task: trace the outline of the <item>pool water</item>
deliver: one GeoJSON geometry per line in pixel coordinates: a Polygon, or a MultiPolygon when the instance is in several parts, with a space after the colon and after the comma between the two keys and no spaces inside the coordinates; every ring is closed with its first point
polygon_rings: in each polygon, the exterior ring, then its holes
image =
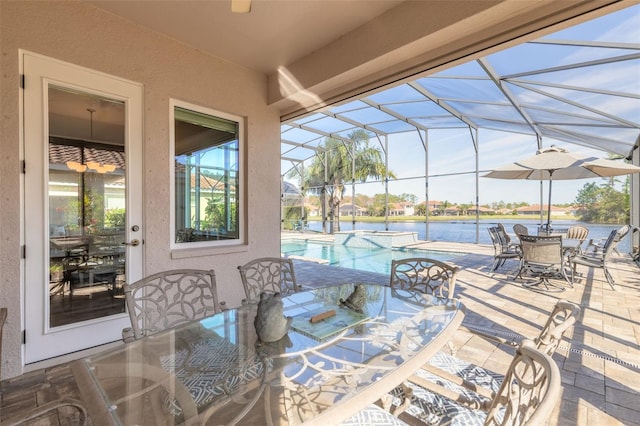
{"type": "Polygon", "coordinates": [[[390,274],[391,260],[415,257],[425,257],[436,260],[445,261],[464,255],[463,253],[448,252],[431,250],[409,249],[367,248],[350,247],[329,243],[289,240],[283,240],[281,244],[281,252],[286,256],[293,255],[308,258],[326,260],[330,265],[385,274],[390,274]]]}

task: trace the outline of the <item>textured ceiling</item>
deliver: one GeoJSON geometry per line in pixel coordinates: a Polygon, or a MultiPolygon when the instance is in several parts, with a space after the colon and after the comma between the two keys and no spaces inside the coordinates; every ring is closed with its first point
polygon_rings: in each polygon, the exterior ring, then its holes
{"type": "Polygon", "coordinates": [[[402,0],[344,1],[297,0],[291,1],[253,0],[250,13],[243,14],[231,13],[230,0],[201,1],[87,1],[93,5],[187,44],[207,53],[264,73],[274,72],[280,65],[287,65],[336,40],[404,1],[402,0]]]}

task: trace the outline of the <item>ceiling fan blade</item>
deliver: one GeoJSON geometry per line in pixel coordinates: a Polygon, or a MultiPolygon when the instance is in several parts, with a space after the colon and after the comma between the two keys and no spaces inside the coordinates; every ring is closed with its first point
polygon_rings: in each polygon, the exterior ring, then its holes
{"type": "Polygon", "coordinates": [[[250,12],[251,8],[251,0],[231,0],[231,11],[235,13],[246,13],[250,12]]]}

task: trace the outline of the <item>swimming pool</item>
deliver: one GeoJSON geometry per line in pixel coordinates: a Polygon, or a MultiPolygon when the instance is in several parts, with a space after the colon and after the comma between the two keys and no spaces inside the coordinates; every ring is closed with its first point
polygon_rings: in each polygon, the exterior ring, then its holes
{"type": "Polygon", "coordinates": [[[366,248],[352,247],[330,243],[313,242],[304,240],[282,240],[281,251],[285,256],[298,256],[308,258],[325,260],[331,265],[360,270],[386,274],[390,273],[391,260],[413,257],[426,257],[436,260],[446,261],[464,255],[463,253],[448,252],[431,250],[411,249],[366,248]]]}

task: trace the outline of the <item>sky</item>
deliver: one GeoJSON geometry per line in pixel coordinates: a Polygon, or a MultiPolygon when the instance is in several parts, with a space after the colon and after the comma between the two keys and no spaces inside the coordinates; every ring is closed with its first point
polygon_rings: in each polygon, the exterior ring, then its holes
{"type": "MultiPolygon", "coordinates": [[[[476,157],[469,129],[432,130],[428,131],[428,161],[425,160],[425,148],[417,131],[391,134],[388,138],[389,152],[389,168],[399,180],[389,183],[389,192],[393,194],[412,193],[421,201],[426,199],[425,168],[428,175],[428,198],[432,200],[475,204],[476,185],[479,190],[479,204],[526,202],[530,204],[547,203],[549,182],[492,179],[482,177],[486,172],[524,158],[534,155],[538,147],[535,136],[484,129],[478,130],[478,178],[476,178],[476,157]]],[[[562,70],[530,76],[526,78],[579,87],[590,87],[611,91],[632,92],[635,98],[607,96],[592,92],[580,92],[559,88],[543,88],[548,92],[635,123],[640,123],[640,59],[634,59],[601,66],[598,72],[585,73],[581,70],[562,70]]],[[[613,51],[607,47],[591,48],[577,48],[573,46],[555,46],[551,49],[546,48],[544,57],[536,56],[536,45],[526,44],[489,55],[489,61],[500,75],[513,74],[526,70],[557,66],[586,61],[596,61],[601,57],[610,57],[613,51]]],[[[605,43],[609,42],[628,43],[634,47],[626,52],[615,51],[614,55],[637,54],[640,43],[640,4],[545,37],[556,40],[586,40],[605,43]]],[[[456,80],[445,78],[430,81],[432,91],[443,90],[451,97],[485,99],[497,88],[486,82],[473,87],[461,85],[456,93],[456,80]]],[[[580,189],[590,182],[605,183],[603,179],[552,182],[552,204],[568,204],[574,201],[580,189]]],[[[576,156],[605,157],[607,153],[545,137],[541,140],[543,147],[555,145],[566,149],[576,156]]],[[[522,93],[527,101],[543,108],[537,113],[544,114],[544,108],[555,108],[554,100],[532,91],[522,93]]],[[[467,75],[479,75],[479,66],[474,62],[440,72],[442,76],[467,75]]],[[[470,114],[484,115],[503,112],[500,107],[481,103],[465,105],[470,114]]],[[[370,196],[385,192],[383,183],[369,183],[356,185],[356,194],[362,193],[370,196]]],[[[382,103],[386,93],[382,92],[370,97],[382,103]]],[[[388,96],[411,96],[410,92],[399,92],[388,96]]],[[[345,195],[351,196],[352,190],[348,187],[345,195]]],[[[581,109],[578,114],[591,114],[581,109]]],[[[372,139],[372,144],[378,144],[377,139],[372,139]]],[[[620,138],[628,136],[620,132],[620,138]]],[[[564,104],[568,110],[572,105],[564,104]]]]}
{"type": "MultiPolygon", "coordinates": [[[[532,204],[540,204],[540,181],[494,179],[481,177],[489,171],[535,154],[537,147],[536,139],[532,136],[481,129],[478,133],[479,159],[478,158],[479,173],[478,182],[481,205],[502,201],[506,203],[525,202],[532,204]]],[[[475,155],[468,137],[468,131],[435,130],[429,133],[429,199],[454,203],[468,203],[475,204],[476,182],[475,169],[475,155]],[[462,175],[446,176],[449,174],[469,172],[462,175]]],[[[396,147],[389,155],[389,168],[402,180],[389,184],[389,191],[394,194],[411,193],[418,195],[419,202],[425,199],[425,181],[423,177],[425,168],[424,149],[421,142],[410,134],[395,134],[390,137],[389,145],[396,147]]],[[[572,181],[555,181],[552,187],[552,203],[558,204],[572,203],[581,188],[589,182],[604,183],[605,179],[585,179],[572,181]]],[[[564,148],[579,156],[604,157],[602,152],[557,141],[553,141],[552,145],[564,148]]],[[[366,195],[384,192],[384,185],[380,183],[367,185],[366,195]]],[[[543,200],[546,205],[548,198],[548,182],[543,182],[543,200]]],[[[351,195],[350,187],[346,194],[351,195]]]]}

